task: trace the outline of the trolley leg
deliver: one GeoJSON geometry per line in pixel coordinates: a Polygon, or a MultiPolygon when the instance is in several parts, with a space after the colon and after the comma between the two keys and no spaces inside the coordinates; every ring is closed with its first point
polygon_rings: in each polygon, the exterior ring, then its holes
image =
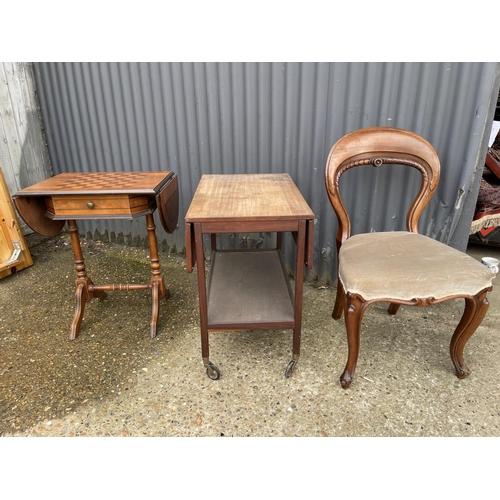
{"type": "Polygon", "coordinates": [[[302,317],[303,293],[304,269],[305,250],[306,240],[306,221],[302,219],[299,223],[299,228],[296,241],[297,248],[296,251],[295,289],[294,316],[293,341],[293,359],[289,362],[285,371],[285,377],[291,377],[300,356],[301,325],[302,317]]]}
{"type": "MultiPolygon", "coordinates": [[[[208,377],[214,380],[219,379],[221,374],[219,369],[209,361],[208,317],[205,269],[205,262],[203,244],[203,236],[200,224],[194,222],[194,233],[197,271],[200,319],[202,357],[205,368],[206,368],[208,377]]],[[[212,235],[212,245],[215,237],[215,235],[212,235]]]]}

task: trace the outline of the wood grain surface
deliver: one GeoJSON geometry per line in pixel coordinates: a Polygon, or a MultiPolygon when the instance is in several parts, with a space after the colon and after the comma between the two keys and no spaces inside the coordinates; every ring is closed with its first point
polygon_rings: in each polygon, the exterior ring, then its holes
{"type": "Polygon", "coordinates": [[[173,174],[171,171],[154,171],[150,172],[93,172],[63,173],[47,179],[17,192],[15,196],[30,196],[56,194],[60,195],[69,194],[90,194],[94,193],[105,194],[125,193],[134,194],[157,194],[160,188],[173,174]]]}
{"type": "Polygon", "coordinates": [[[218,175],[203,175],[194,196],[186,216],[186,222],[204,222],[226,220],[226,221],[270,219],[282,220],[303,218],[308,219],[314,218],[314,214],[289,175],[285,173],[279,174],[240,174],[218,175]]]}

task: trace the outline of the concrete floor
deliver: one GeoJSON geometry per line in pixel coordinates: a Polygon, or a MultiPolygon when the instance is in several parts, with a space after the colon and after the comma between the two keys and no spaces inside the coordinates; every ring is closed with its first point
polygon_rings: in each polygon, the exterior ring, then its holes
{"type": "MultiPolygon", "coordinates": [[[[290,379],[283,376],[290,357],[292,337],[290,330],[210,334],[211,360],[222,370],[222,378],[215,382],[206,377],[201,358],[196,275],[187,273],[183,258],[162,252],[160,261],[172,297],[161,305],[158,337],[149,338],[150,298],[146,291],[109,293],[107,300],[88,303],[80,335],[74,342],[67,339],[74,308],[74,260],[66,232],[53,238],[27,237],[35,265],[0,281],[0,435],[4,437],[132,436],[209,437],[500,437],[500,292],[495,288],[489,295],[490,307],[483,322],[465,348],[465,360],[473,374],[463,380],[456,379],[448,351],[449,341],[462,312],[462,300],[424,308],[402,307],[396,316],[388,316],[383,305],[373,305],[364,316],[360,354],[354,384],[346,391],[338,384],[347,354],[344,324],[330,319],[336,290],[311,284],[305,285],[301,357],[297,370],[290,379]]],[[[196,487],[201,495],[213,489],[218,498],[234,498],[233,482],[249,483],[245,490],[265,497],[271,490],[252,483],[245,471],[259,464],[259,477],[270,485],[277,481],[276,493],[323,498],[330,490],[332,473],[341,479],[334,491],[349,490],[354,481],[356,491],[384,491],[385,498],[402,498],[397,487],[391,497],[386,480],[387,469],[426,494],[414,476],[422,465],[425,477],[439,485],[445,498],[452,492],[477,494],[494,484],[496,460],[482,460],[499,441],[455,441],[443,451],[427,441],[368,441],[324,440],[243,440],[169,440],[168,445],[162,440],[106,440],[106,449],[89,440],[56,440],[42,447],[32,440],[3,440],[0,469],[9,472],[4,484],[23,485],[25,470],[30,469],[34,495],[42,483],[53,489],[55,472],[89,464],[82,456],[91,456],[92,476],[105,482],[131,468],[149,481],[109,483],[110,495],[143,496],[155,485],[164,492],[166,473],[153,475],[151,470],[168,470],[168,480],[190,484],[195,470],[196,487]],[[482,481],[454,482],[445,479],[465,460],[469,474],[475,463],[482,481]],[[231,471],[232,481],[220,481],[221,470],[231,471]],[[293,470],[300,470],[301,480],[294,477],[293,470]],[[356,480],[361,469],[365,482],[356,480]],[[304,482],[307,473],[314,480],[304,482]]],[[[98,283],[149,282],[148,250],[84,239],[82,245],[89,275],[98,283]]],[[[500,259],[500,249],[472,245],[467,252],[478,260],[486,254],[500,259]]],[[[73,475],[56,474],[58,483],[67,478],[67,487],[73,489],[73,475]]],[[[78,491],[93,494],[91,483],[79,486],[78,491]]]]}
{"type": "MultiPolygon", "coordinates": [[[[264,331],[210,334],[210,359],[222,370],[221,380],[213,381],[206,376],[201,359],[196,274],[187,274],[183,259],[164,252],[161,256],[162,269],[173,297],[161,305],[158,337],[149,338],[150,297],[148,291],[112,292],[105,301],[94,300],[87,305],[80,335],[75,341],[67,340],[74,307],[74,277],[72,251],[66,233],[53,238],[28,237],[35,265],[0,281],[0,353],[1,435],[6,436],[415,436],[500,436],[500,340],[499,336],[500,294],[496,288],[489,295],[490,307],[484,321],[467,344],[464,355],[472,374],[465,380],[456,379],[448,351],[449,340],[461,314],[463,301],[454,301],[425,308],[402,307],[396,316],[388,316],[383,305],[373,305],[364,316],[361,347],[355,380],[350,389],[342,390],[338,378],[344,367],[347,352],[344,323],[330,319],[336,290],[312,285],[305,286],[301,356],[296,372],[288,379],[282,376],[291,354],[291,331],[264,331]]],[[[148,251],[91,240],[83,243],[88,272],[96,283],[149,281],[148,251]]],[[[467,250],[477,260],[486,255],[500,257],[500,249],[476,246],[467,250]]]]}
{"type": "MultiPolygon", "coordinates": [[[[80,335],[75,341],[67,340],[74,307],[74,280],[73,257],[66,233],[53,238],[28,237],[35,265],[0,281],[1,415],[2,436],[487,436],[500,436],[500,340],[499,336],[500,294],[496,288],[489,294],[490,307],[483,322],[465,348],[465,361],[473,373],[465,380],[457,380],[448,352],[449,339],[461,315],[462,300],[424,308],[402,307],[396,316],[387,316],[384,305],[373,305],[364,316],[356,378],[350,389],[343,391],[338,380],[347,356],[344,323],[330,319],[336,290],[312,285],[305,286],[301,356],[296,372],[288,379],[282,376],[291,352],[292,331],[263,331],[210,334],[210,358],[222,371],[222,379],[213,382],[206,376],[201,357],[196,281],[196,274],[187,274],[182,258],[165,253],[161,255],[162,268],[172,297],[161,305],[158,337],[149,338],[150,297],[148,291],[113,292],[103,301],[95,300],[87,305],[80,335]]],[[[95,282],[147,282],[149,278],[148,250],[90,240],[83,243],[88,272],[95,282]]],[[[500,257],[498,248],[475,246],[467,250],[477,260],[486,255],[500,257]]]]}

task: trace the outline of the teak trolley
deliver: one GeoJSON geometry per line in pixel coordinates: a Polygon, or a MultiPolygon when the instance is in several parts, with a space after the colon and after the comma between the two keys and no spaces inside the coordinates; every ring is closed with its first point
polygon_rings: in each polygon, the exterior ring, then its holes
{"type": "Polygon", "coordinates": [[[66,173],[60,174],[17,192],[13,197],[19,212],[27,224],[36,232],[45,236],[54,236],[59,233],[67,220],[74,255],[75,267],[77,273],[75,313],[70,332],[70,339],[75,339],[79,332],[84,312],[85,303],[95,297],[104,298],[107,291],[123,291],[143,289],[152,289],[152,317],[150,325],[151,338],[156,336],[159,307],[159,300],[169,298],[169,291],[165,286],[163,277],[161,273],[153,213],[157,207],[162,225],[167,232],[172,233],[177,226],[178,210],[178,182],[176,174],[170,171],[157,172],[106,172],[66,173]],[[95,285],[87,275],[77,227],[76,220],[89,219],[129,219],[146,216],[152,277],[149,284],[129,284],[95,285]]]}
{"type": "Polygon", "coordinates": [[[209,378],[216,380],[220,377],[220,371],[209,359],[208,332],[266,329],[293,329],[293,358],[286,367],[285,376],[290,377],[299,358],[300,344],[304,265],[312,269],[314,215],[289,175],[281,174],[255,174],[203,175],[198,186],[185,218],[186,231],[187,269],[190,273],[197,262],[197,269],[201,332],[202,356],[209,378]],[[249,233],[254,232],[277,232],[276,249],[222,250],[217,248],[216,235],[226,233],[249,233]],[[292,291],[281,256],[282,232],[291,231],[297,246],[295,272],[295,292],[292,291]],[[212,255],[208,283],[205,275],[203,234],[210,234],[212,255]]]}

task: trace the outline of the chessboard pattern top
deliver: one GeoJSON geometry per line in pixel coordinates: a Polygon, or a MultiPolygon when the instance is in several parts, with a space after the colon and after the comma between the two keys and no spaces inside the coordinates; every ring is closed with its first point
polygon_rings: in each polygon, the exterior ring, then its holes
{"type": "Polygon", "coordinates": [[[56,194],[83,194],[147,194],[156,195],[164,184],[174,175],[172,171],[153,171],[149,172],[95,172],[63,173],[40,182],[17,192],[14,196],[44,196],[56,194]]]}
{"type": "Polygon", "coordinates": [[[226,220],[247,220],[278,219],[285,220],[310,219],[314,218],[314,214],[289,175],[284,173],[276,174],[240,174],[218,175],[203,175],[198,186],[186,216],[186,222],[204,222],[226,220]]]}

